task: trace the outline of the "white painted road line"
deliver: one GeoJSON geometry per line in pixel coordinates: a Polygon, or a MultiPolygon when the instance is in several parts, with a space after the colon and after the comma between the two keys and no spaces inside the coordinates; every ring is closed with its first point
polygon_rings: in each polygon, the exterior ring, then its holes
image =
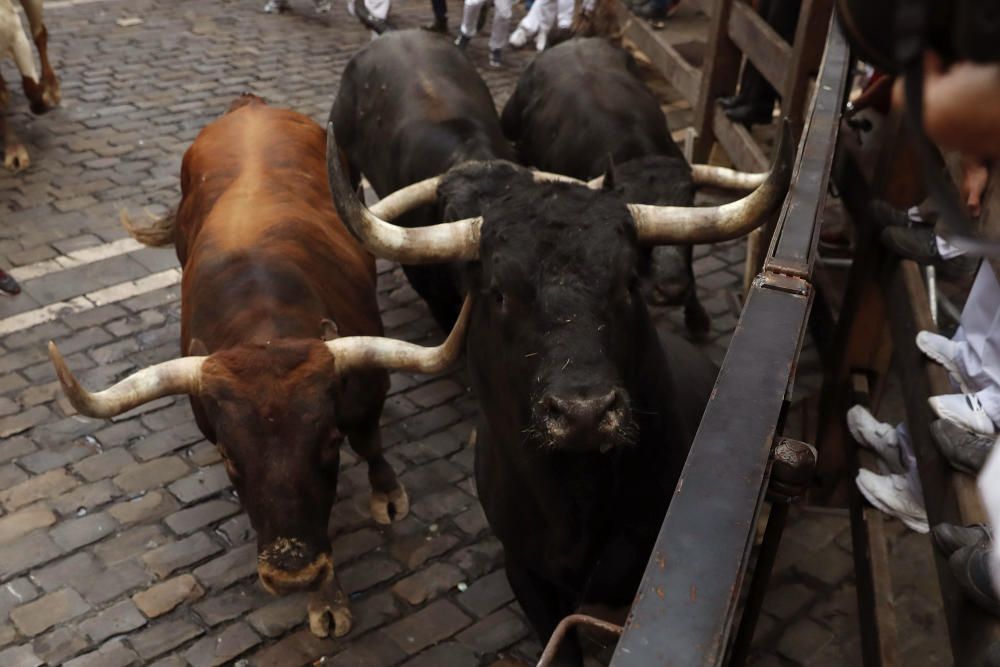
{"type": "Polygon", "coordinates": [[[181,270],[174,268],[137,279],[105,288],[65,301],[51,304],[0,320],[0,336],[20,331],[55,320],[66,314],[82,312],[180,283],[181,270]]]}
{"type": "Polygon", "coordinates": [[[55,258],[12,269],[8,272],[17,280],[22,282],[67,269],[82,266],[141,249],[146,246],[131,238],[125,238],[101,245],[80,249],[55,258]]]}

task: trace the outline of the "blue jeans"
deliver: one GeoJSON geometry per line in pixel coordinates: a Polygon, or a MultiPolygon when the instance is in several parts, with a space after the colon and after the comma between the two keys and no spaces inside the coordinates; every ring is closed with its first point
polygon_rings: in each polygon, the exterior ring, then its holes
{"type": "Polygon", "coordinates": [[[447,19],[447,5],[446,0],[431,0],[432,8],[435,18],[442,19],[447,19]]]}

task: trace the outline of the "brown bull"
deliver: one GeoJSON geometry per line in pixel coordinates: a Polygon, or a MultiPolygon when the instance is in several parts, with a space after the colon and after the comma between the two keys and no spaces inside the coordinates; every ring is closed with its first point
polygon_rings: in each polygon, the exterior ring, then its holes
{"type": "Polygon", "coordinates": [[[263,586],[275,595],[310,589],[309,615],[312,632],[325,637],[332,616],[338,637],[349,630],[352,618],[334,572],[327,524],[336,493],[340,445],[345,436],[369,467],[372,516],[381,524],[403,517],[409,508],[406,493],[383,456],[378,423],[389,383],[388,368],[435,373],[458,355],[464,316],[442,347],[426,348],[384,338],[376,298],[374,260],[349,234],[333,208],[325,174],[324,132],[313,120],[292,111],[270,108],[256,97],[244,96],[235,101],[227,114],[204,129],[184,156],[181,173],[182,199],[175,215],[144,231],[134,230],[124,215],[123,220],[137,238],[154,246],[174,242],[182,268],[182,357],[137,372],[106,391],[92,394],[80,387],[51,343],[50,349],[60,379],[75,407],[83,414],[107,418],[164,395],[189,393],[198,428],[218,446],[228,473],[258,535],[258,573],[263,586]]]}

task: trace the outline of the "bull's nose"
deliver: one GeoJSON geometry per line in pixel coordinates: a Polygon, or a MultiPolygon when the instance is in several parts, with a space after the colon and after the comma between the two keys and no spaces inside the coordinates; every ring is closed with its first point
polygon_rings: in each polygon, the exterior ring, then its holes
{"type": "Polygon", "coordinates": [[[609,418],[614,418],[622,409],[624,402],[620,391],[614,388],[603,394],[592,396],[563,396],[555,394],[548,394],[541,401],[550,425],[550,431],[564,431],[566,435],[598,428],[609,418]]]}

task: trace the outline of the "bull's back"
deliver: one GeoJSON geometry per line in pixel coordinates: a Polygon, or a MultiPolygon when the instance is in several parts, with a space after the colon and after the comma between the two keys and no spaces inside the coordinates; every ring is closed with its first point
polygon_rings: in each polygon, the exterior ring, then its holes
{"type": "Polygon", "coordinates": [[[182,168],[182,200],[177,214],[179,255],[184,269],[183,300],[185,339],[191,334],[206,339],[210,349],[222,347],[254,329],[280,336],[318,336],[320,318],[334,319],[343,334],[381,334],[381,327],[375,297],[374,261],[343,226],[333,206],[326,177],[325,133],[314,121],[300,114],[251,102],[227,114],[205,128],[185,155],[182,168]]]}
{"type": "Polygon", "coordinates": [[[516,143],[522,160],[542,169],[581,178],[591,178],[603,172],[609,156],[617,163],[649,155],[681,155],[669,135],[665,118],[654,95],[638,77],[627,54],[602,38],[578,38],[563,43],[542,53],[529,67],[521,78],[503,113],[504,131],[516,143]]]}
{"type": "Polygon", "coordinates": [[[513,154],[503,136],[494,104],[488,88],[471,62],[443,36],[418,30],[385,33],[357,54],[346,67],[331,115],[340,145],[353,165],[363,171],[377,192],[382,195],[421,179],[440,174],[458,162],[469,159],[512,158],[513,154]]]}

